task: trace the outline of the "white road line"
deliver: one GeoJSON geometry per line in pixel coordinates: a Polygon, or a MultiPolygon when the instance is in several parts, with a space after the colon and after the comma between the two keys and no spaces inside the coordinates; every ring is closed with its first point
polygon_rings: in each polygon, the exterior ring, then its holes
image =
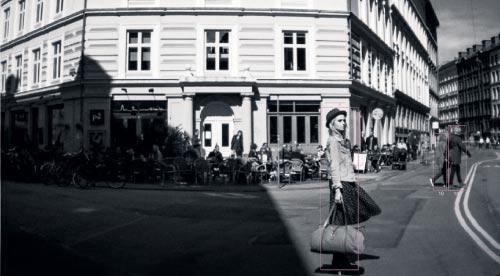
{"type": "MultiPolygon", "coordinates": [[[[460,201],[464,190],[460,189],[454,204],[454,208],[455,214],[459,222],[462,227],[466,232],[481,249],[496,262],[500,264],[500,257],[493,252],[474,232],[467,224],[461,213],[460,208],[460,201]]],[[[472,167],[468,174],[466,178],[466,183],[473,182],[471,177],[473,172],[477,167],[478,163],[475,163],[472,167]]]]}
{"type": "Polygon", "coordinates": [[[500,159],[498,157],[495,159],[482,161],[477,164],[471,178],[472,181],[469,181],[465,194],[465,197],[463,203],[464,208],[466,217],[468,218],[474,228],[492,245],[495,249],[500,250],[500,244],[495,240],[483,229],[472,215],[471,213],[468,205],[469,197],[473,182],[474,179],[477,171],[477,168],[484,162],[496,160],[500,159]]]}

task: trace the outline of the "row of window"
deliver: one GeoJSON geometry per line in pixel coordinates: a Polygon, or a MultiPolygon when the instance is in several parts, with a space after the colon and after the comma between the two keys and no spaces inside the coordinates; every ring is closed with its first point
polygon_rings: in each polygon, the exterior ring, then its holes
{"type": "MultiPolygon", "coordinates": [[[[0,73],[1,87],[0,91],[16,92],[20,90],[23,84],[22,82],[23,78],[24,58],[22,54],[21,54],[14,57],[14,62],[12,71],[13,73],[13,77],[10,81],[8,78],[8,66],[7,61],[2,61],[0,64],[0,73]]],[[[38,85],[41,81],[41,69],[42,65],[41,48],[38,48],[31,51],[30,64],[31,69],[30,72],[32,75],[28,77],[32,85],[38,85]]],[[[56,41],[51,44],[52,51],[51,56],[52,58],[51,63],[52,73],[51,76],[53,81],[61,78],[62,54],[62,45],[61,41],[56,41]]]]}
{"type": "MultiPolygon", "coordinates": [[[[20,32],[24,31],[26,24],[26,0],[18,0],[17,3],[17,28],[16,30],[20,32]]],[[[44,16],[45,8],[44,8],[46,0],[35,0],[36,4],[34,7],[34,23],[37,24],[43,21],[44,16]]],[[[3,14],[4,21],[3,36],[4,39],[8,38],[10,32],[11,12],[11,7],[7,7],[9,8],[4,9],[3,14]]],[[[56,15],[60,14],[63,10],[64,6],[64,0],[55,0],[55,13],[56,15]]]]}
{"type": "MultiPolygon", "coordinates": [[[[210,71],[228,71],[230,64],[230,30],[205,30],[205,70],[210,71]]],[[[151,45],[152,30],[135,30],[127,32],[127,71],[151,71],[151,45]]],[[[284,53],[284,71],[306,71],[306,32],[296,31],[283,31],[284,53]]]]}

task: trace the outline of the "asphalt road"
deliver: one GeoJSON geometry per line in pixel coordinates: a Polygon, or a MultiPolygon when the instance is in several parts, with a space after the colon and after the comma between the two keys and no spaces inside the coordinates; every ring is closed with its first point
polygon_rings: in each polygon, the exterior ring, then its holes
{"type": "MultiPolygon", "coordinates": [[[[332,257],[309,252],[310,235],[322,221],[327,212],[328,196],[327,183],[292,184],[281,189],[270,183],[261,188],[227,187],[197,189],[190,191],[147,189],[112,190],[103,188],[84,190],[69,187],[63,188],[33,184],[2,182],[2,275],[315,275],[317,270],[330,262],[332,257]]],[[[500,241],[500,189],[498,184],[500,161],[489,161],[473,166],[478,161],[498,158],[495,153],[475,150],[472,159],[464,159],[463,178],[476,172],[465,203],[466,188],[459,192],[445,190],[441,187],[432,188],[428,181],[434,166],[422,166],[416,163],[409,164],[407,171],[389,171],[373,177],[359,176],[362,185],[382,208],[382,214],[365,223],[366,251],[357,263],[364,269],[358,274],[371,275],[500,275],[500,265],[486,251],[500,255],[491,241],[500,241]],[[465,230],[458,219],[456,205],[470,233],[465,230]],[[482,232],[470,221],[472,217],[480,227],[482,232]],[[492,240],[485,239],[485,232],[492,240]]]]}

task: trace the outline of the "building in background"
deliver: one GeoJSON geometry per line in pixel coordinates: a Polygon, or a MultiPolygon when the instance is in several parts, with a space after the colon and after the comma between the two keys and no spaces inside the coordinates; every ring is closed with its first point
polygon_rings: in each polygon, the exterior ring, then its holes
{"type": "Polygon", "coordinates": [[[439,68],[439,115],[440,127],[447,129],[449,125],[454,125],[458,124],[459,120],[458,101],[458,74],[457,69],[456,60],[443,64],[439,68]]]}
{"type": "Polygon", "coordinates": [[[208,153],[217,144],[225,156],[229,155],[231,136],[239,130],[243,131],[244,151],[248,152],[251,143],[268,143],[276,150],[284,143],[302,143],[306,151],[313,151],[318,144],[325,144],[328,136],[324,123],[326,112],[335,107],[347,110],[350,122],[349,137],[356,144],[360,143],[362,131],[367,134],[372,128],[381,143],[394,143],[394,138],[412,131],[426,132],[432,103],[429,94],[437,90],[434,86],[437,50],[436,29],[439,23],[428,0],[350,0],[333,2],[324,0],[244,0],[138,1],[134,0],[86,1],[39,0],[35,1],[1,1],[0,66],[2,80],[2,128],[6,143],[13,144],[29,139],[39,146],[61,143],[69,151],[96,146],[112,146],[131,147],[162,142],[166,125],[179,126],[191,136],[195,129],[200,130],[202,146],[208,153]]]}
{"type": "Polygon", "coordinates": [[[458,58],[456,64],[458,75],[458,99],[459,123],[467,126],[468,135],[472,134],[484,136],[499,135],[499,102],[498,97],[500,86],[500,65],[497,58],[500,54],[500,35],[496,35],[489,40],[483,40],[481,44],[474,45],[465,51],[458,54],[458,58]]]}

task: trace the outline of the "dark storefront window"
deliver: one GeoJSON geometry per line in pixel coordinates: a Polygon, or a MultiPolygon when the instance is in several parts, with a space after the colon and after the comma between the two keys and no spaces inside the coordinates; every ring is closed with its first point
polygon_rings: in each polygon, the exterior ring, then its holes
{"type": "Polygon", "coordinates": [[[152,145],[155,144],[161,146],[164,142],[167,130],[165,121],[166,115],[166,101],[113,101],[111,105],[112,109],[111,134],[111,147],[120,147],[125,150],[132,148],[144,155],[152,151],[152,145]]]}
{"type": "Polygon", "coordinates": [[[320,103],[316,101],[279,101],[279,105],[277,101],[268,101],[268,115],[269,121],[268,125],[269,141],[270,144],[287,143],[291,143],[295,142],[307,145],[312,148],[314,145],[309,144],[317,144],[319,141],[319,126],[318,128],[320,109],[320,103]]]}
{"type": "Polygon", "coordinates": [[[310,119],[310,135],[311,133],[310,139],[310,143],[318,143],[319,141],[319,128],[318,124],[319,120],[319,116],[311,116],[310,119]]]}
{"type": "Polygon", "coordinates": [[[270,116],[269,119],[270,137],[270,143],[278,143],[278,117],[276,116],[270,116]]]}
{"type": "Polygon", "coordinates": [[[291,143],[292,141],[292,117],[290,116],[284,116],[283,119],[283,130],[284,134],[283,141],[285,143],[291,143]]]}
{"type": "Polygon", "coordinates": [[[306,139],[305,138],[306,129],[305,128],[305,116],[297,116],[297,142],[300,143],[305,143],[306,139]]]}

